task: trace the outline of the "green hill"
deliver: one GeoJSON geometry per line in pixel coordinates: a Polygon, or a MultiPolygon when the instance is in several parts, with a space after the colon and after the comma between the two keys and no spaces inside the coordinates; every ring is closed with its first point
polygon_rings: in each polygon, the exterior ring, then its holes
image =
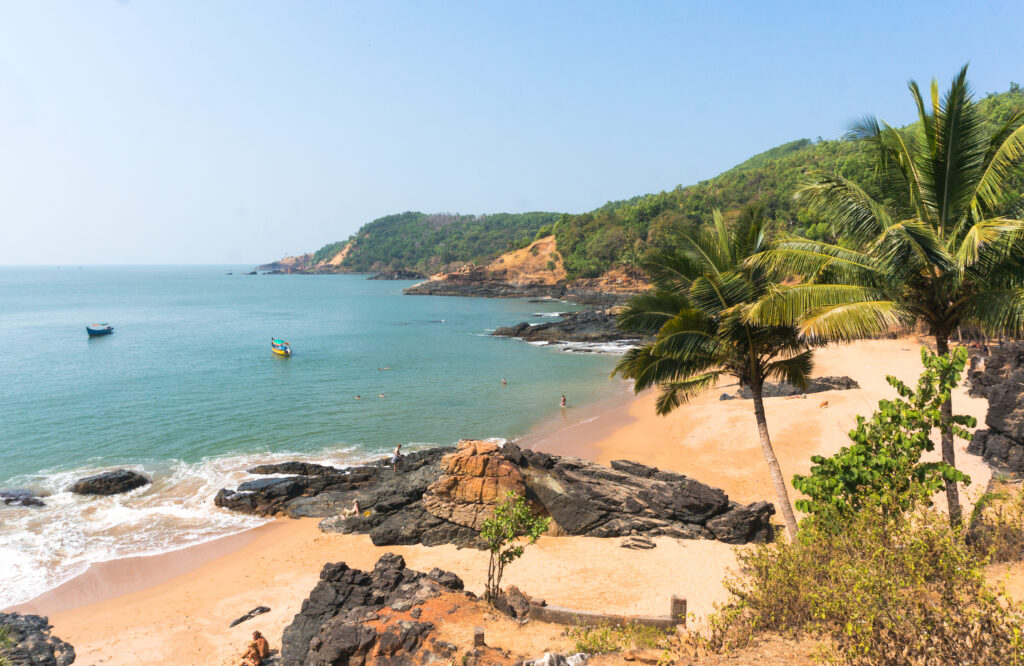
{"type": "MultiPolygon", "coordinates": [[[[693,227],[710,218],[712,208],[722,208],[728,218],[750,201],[762,204],[778,226],[812,238],[829,237],[829,226],[796,206],[792,196],[811,171],[837,172],[869,188],[875,165],[866,143],[856,140],[799,139],[768,150],[705,182],[610,203],[584,214],[534,213],[482,215],[403,213],[380,218],[363,226],[352,238],[356,241],[342,265],[345,270],[364,271],[404,268],[432,272],[466,262],[483,263],[508,250],[518,248],[553,229],[569,278],[594,277],[616,265],[633,266],[646,251],[668,243],[674,231],[693,227]]],[[[978,101],[981,112],[992,124],[1004,121],[1017,108],[1024,107],[1024,91],[1015,83],[1008,92],[988,95],[978,101]]],[[[315,262],[335,256],[347,241],[326,245],[315,253],[315,262]]],[[[1024,192],[1024,176],[1020,180],[1024,192]]]]}

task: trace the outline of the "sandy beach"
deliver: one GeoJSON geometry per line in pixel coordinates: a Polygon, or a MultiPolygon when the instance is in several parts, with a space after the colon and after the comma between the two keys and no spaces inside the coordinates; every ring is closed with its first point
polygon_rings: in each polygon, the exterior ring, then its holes
{"type": "MultiPolygon", "coordinates": [[[[369,568],[384,551],[402,554],[412,568],[425,570],[437,566],[457,573],[475,593],[483,590],[487,559],[480,551],[452,547],[373,547],[368,537],[320,534],[315,520],[278,520],[252,531],[186,551],[107,563],[21,607],[25,610],[49,615],[56,635],[74,644],[82,664],[133,664],[161,660],[174,653],[176,664],[230,664],[253,629],[262,630],[278,648],[281,634],[316,581],[323,563],[343,561],[354,567],[369,568]],[[227,623],[258,605],[270,606],[271,612],[229,630],[227,623]]],[[[737,388],[725,385],[664,417],[655,416],[653,392],[602,406],[596,414],[581,410],[561,424],[548,424],[526,441],[535,448],[605,461],[624,458],[680,472],[725,490],[735,501],[775,500],[758,441],[750,400],[719,401],[719,394],[737,388]]],[[[736,564],[736,548],[719,542],[658,539],[655,550],[637,551],[620,548],[619,539],[543,538],[509,569],[504,580],[553,603],[581,609],[638,614],[665,614],[671,594],[685,595],[695,616],[704,617],[725,595],[720,581],[736,564]]],[[[920,371],[919,344],[912,339],[861,342],[819,351],[814,376],[847,375],[859,382],[861,389],[813,394],[804,399],[766,399],[767,418],[785,478],[809,471],[811,454],[831,454],[844,444],[857,414],[870,414],[879,399],[895,395],[883,377],[891,373],[912,384],[920,371]]],[[[974,479],[965,495],[969,502],[983,491],[990,473],[980,459],[965,453],[965,442],[958,442],[958,466],[974,479]]],[[[955,411],[983,419],[987,404],[959,389],[954,396],[955,411]]],[[[517,632],[509,630],[494,638],[512,648],[517,632]]],[[[565,640],[555,632],[548,637],[553,649],[565,640]]],[[[472,635],[448,638],[467,646],[472,635]]]]}

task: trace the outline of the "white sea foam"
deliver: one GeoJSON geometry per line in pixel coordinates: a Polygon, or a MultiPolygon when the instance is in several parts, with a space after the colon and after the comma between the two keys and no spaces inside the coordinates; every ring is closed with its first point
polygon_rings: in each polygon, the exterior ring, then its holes
{"type": "Polygon", "coordinates": [[[253,528],[268,520],[215,508],[212,498],[221,487],[231,487],[255,477],[244,471],[255,465],[296,459],[341,467],[361,463],[378,456],[346,447],[315,453],[270,453],[222,456],[195,463],[176,461],[124,466],[152,477],[153,484],[124,494],[107,497],[83,497],[65,491],[75,479],[114,467],[97,466],[68,470],[53,470],[14,479],[12,485],[31,489],[44,496],[45,507],[0,506],[0,595],[0,609],[27,601],[82,573],[93,563],[133,556],[160,554],[253,528]]]}

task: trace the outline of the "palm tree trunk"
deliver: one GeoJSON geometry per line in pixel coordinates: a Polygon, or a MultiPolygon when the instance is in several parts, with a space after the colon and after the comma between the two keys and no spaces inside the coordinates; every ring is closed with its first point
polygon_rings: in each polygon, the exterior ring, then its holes
{"type": "MultiPolygon", "coordinates": [[[[940,411],[943,420],[948,426],[943,428],[941,435],[941,446],[942,460],[947,464],[955,467],[955,459],[954,438],[952,432],[948,427],[953,415],[952,396],[941,405],[940,411]]],[[[945,487],[950,523],[954,528],[962,525],[962,514],[959,499],[957,481],[945,480],[945,487]]],[[[936,334],[936,345],[939,355],[945,355],[949,354],[948,336],[944,334],[936,334]]]]}
{"type": "Polygon", "coordinates": [[[762,386],[760,382],[751,382],[751,390],[753,399],[755,415],[763,454],[768,465],[776,493],[776,499],[785,521],[788,533],[791,541],[795,540],[798,528],[794,512],[788,496],[788,492],[782,472],[772,446],[767,425],[762,394],[762,386]]]}

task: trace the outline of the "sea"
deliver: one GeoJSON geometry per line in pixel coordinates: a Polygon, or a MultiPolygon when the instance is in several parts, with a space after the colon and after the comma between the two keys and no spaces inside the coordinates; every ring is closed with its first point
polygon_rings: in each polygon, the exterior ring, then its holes
{"type": "Polygon", "coordinates": [[[45,507],[0,507],[0,609],[28,600],[85,571],[91,563],[170,551],[255,527],[265,520],[217,509],[211,501],[218,490],[252,478],[245,470],[258,463],[300,459],[345,467],[385,455],[398,443],[411,450],[454,443],[463,438],[514,440],[561,414],[560,398],[566,395],[570,411],[623,392],[622,383],[609,379],[619,345],[537,345],[490,335],[494,328],[526,321],[541,323],[580,307],[567,302],[402,295],[402,289],[413,282],[368,280],[365,275],[244,275],[246,266],[126,267],[0,267],[0,406],[0,489],[27,489],[44,496],[45,507]],[[117,467],[136,470],[153,479],[152,485],[114,497],[81,497],[66,490],[78,478],[117,467]],[[84,326],[107,321],[116,328],[110,336],[89,338],[84,326]],[[276,336],[292,343],[292,357],[272,355],[269,341],[276,336]]]}

